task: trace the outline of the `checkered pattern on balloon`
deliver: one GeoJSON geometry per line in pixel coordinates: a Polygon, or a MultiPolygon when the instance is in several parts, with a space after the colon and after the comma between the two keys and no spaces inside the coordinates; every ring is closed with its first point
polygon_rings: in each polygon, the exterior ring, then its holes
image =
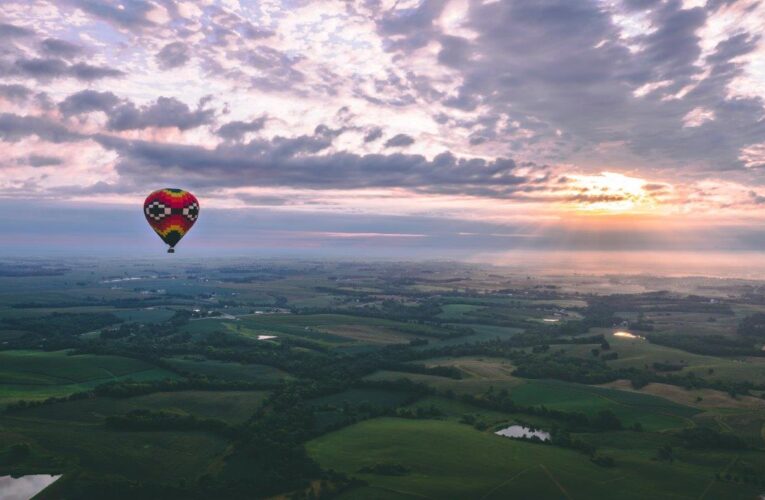
{"type": "Polygon", "coordinates": [[[144,203],[144,216],[154,230],[169,247],[168,252],[172,253],[176,244],[180,241],[195,223],[199,215],[200,208],[199,203],[194,195],[184,190],[171,188],[167,188],[152,192],[146,199],[144,203]]]}

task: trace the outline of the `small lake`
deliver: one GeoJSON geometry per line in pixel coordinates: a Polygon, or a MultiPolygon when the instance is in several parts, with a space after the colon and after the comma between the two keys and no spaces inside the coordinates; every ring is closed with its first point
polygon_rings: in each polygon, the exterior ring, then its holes
{"type": "Polygon", "coordinates": [[[613,333],[613,336],[616,337],[620,338],[639,339],[643,340],[646,338],[645,337],[638,335],[625,331],[618,331],[613,333]]]}
{"type": "Polygon", "coordinates": [[[548,441],[551,437],[550,433],[545,431],[532,429],[528,427],[517,425],[513,425],[495,432],[496,435],[512,438],[530,438],[535,437],[543,441],[548,441]]]}
{"type": "Polygon", "coordinates": [[[258,340],[270,340],[278,338],[277,336],[269,335],[258,335],[258,340]]]}
{"type": "Polygon", "coordinates": [[[60,478],[60,475],[53,475],[41,474],[39,475],[28,475],[15,478],[11,476],[0,476],[0,500],[28,500],[36,495],[60,478]]]}

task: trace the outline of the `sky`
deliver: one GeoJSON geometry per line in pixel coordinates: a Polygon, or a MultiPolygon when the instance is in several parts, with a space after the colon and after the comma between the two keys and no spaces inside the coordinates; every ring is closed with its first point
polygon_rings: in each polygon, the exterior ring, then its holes
{"type": "Polygon", "coordinates": [[[163,186],[190,189],[201,201],[200,219],[178,248],[192,255],[223,254],[314,255],[490,259],[515,251],[758,253],[765,238],[765,1],[723,0],[201,0],[0,0],[0,255],[70,253],[143,254],[162,251],[162,244],[143,219],[141,204],[148,193],[163,186]]]}

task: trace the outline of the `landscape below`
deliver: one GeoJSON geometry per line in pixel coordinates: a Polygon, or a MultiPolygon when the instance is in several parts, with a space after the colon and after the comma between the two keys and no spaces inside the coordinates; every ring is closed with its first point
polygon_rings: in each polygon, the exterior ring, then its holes
{"type": "Polygon", "coordinates": [[[515,269],[451,263],[380,263],[228,259],[219,261],[152,261],[33,260],[0,262],[0,479],[46,477],[36,498],[342,498],[346,499],[485,498],[753,499],[765,492],[765,281],[695,277],[526,275],[515,269]],[[511,426],[528,430],[513,439],[496,433],[511,426]]]}

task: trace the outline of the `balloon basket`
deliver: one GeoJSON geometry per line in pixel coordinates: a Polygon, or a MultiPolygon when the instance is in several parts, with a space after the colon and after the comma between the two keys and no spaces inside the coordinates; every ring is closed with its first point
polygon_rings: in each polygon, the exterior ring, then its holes
{"type": "Polygon", "coordinates": [[[167,251],[167,253],[175,253],[175,252],[174,248],[169,248],[167,251]]]}

